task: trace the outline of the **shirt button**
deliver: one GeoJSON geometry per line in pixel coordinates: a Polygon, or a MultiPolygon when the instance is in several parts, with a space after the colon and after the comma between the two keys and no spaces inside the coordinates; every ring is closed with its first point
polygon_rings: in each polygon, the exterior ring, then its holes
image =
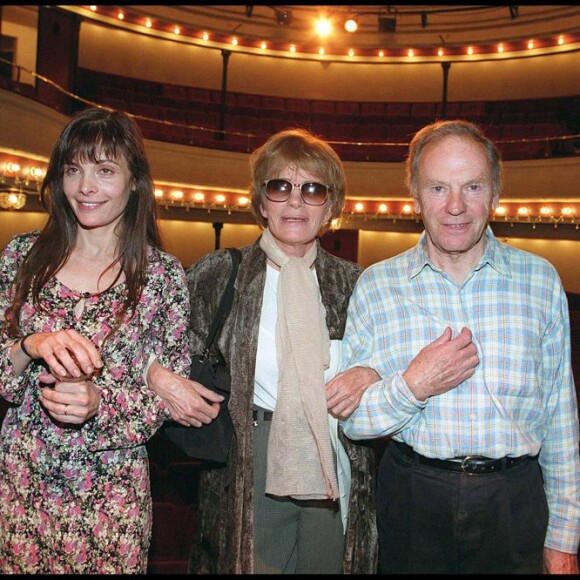
{"type": "Polygon", "coordinates": [[[473,421],[477,420],[476,419],[476,414],[472,413],[470,416],[470,420],[473,421]]]}

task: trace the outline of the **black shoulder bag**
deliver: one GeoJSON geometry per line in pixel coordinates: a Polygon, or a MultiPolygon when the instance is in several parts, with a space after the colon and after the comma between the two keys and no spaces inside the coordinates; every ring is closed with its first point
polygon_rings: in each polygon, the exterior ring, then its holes
{"type": "Polygon", "coordinates": [[[197,427],[184,426],[174,421],[169,421],[164,424],[163,430],[167,437],[188,456],[194,458],[218,464],[226,464],[233,435],[233,426],[227,405],[229,400],[231,384],[231,377],[225,361],[220,351],[211,348],[229,314],[233,302],[234,292],[234,284],[241,259],[241,251],[236,248],[228,248],[232,262],[232,271],[209,332],[203,352],[197,355],[192,355],[192,361],[189,378],[224,396],[218,416],[208,424],[197,427]]]}

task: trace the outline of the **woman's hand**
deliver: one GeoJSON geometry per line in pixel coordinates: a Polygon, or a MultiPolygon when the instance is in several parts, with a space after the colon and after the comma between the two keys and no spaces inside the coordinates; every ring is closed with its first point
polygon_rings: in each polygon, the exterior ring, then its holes
{"type": "Polygon", "coordinates": [[[338,419],[345,420],[353,413],[360,403],[362,396],[368,387],[373,383],[382,379],[376,371],[368,367],[354,367],[338,374],[326,384],[327,407],[330,413],[338,419]]]}
{"type": "Polygon", "coordinates": [[[220,404],[224,399],[224,397],[196,382],[171,372],[155,360],[150,366],[147,375],[147,384],[166,404],[173,420],[185,426],[201,427],[203,424],[207,424],[217,417],[220,409],[220,404]]]}
{"type": "Polygon", "coordinates": [[[83,375],[90,376],[96,369],[100,369],[103,365],[98,349],[92,342],[73,329],[67,329],[53,332],[32,334],[26,337],[23,354],[27,354],[34,359],[43,359],[48,366],[51,373],[57,378],[79,378],[83,375]]]}
{"type": "Polygon", "coordinates": [[[83,424],[98,412],[100,404],[100,391],[96,385],[89,380],[80,380],[68,382],[55,380],[53,375],[42,373],[39,377],[39,381],[46,384],[54,385],[43,387],[41,391],[41,403],[52,418],[62,423],[77,424],[83,424]]]}

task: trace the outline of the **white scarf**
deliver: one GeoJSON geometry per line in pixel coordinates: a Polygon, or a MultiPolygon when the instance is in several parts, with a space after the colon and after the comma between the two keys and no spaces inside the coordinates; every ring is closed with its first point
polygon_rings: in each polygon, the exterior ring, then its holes
{"type": "Polygon", "coordinates": [[[260,245],[270,260],[280,268],[277,292],[276,348],[279,374],[277,400],[269,437],[267,461],[266,493],[298,499],[335,499],[339,497],[337,477],[329,430],[324,378],[324,371],[330,363],[330,344],[324,307],[311,268],[316,257],[317,247],[315,242],[303,258],[290,256],[280,249],[270,231],[266,229],[261,236],[260,245]]]}

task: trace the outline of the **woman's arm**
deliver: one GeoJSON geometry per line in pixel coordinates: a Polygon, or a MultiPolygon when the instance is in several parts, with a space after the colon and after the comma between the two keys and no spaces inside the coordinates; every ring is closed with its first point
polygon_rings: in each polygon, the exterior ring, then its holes
{"type": "Polygon", "coordinates": [[[146,379],[148,386],[163,400],[169,411],[173,420],[183,425],[197,427],[209,423],[217,417],[220,407],[220,403],[224,397],[196,382],[174,373],[162,366],[155,358],[149,366],[146,379]]]}

